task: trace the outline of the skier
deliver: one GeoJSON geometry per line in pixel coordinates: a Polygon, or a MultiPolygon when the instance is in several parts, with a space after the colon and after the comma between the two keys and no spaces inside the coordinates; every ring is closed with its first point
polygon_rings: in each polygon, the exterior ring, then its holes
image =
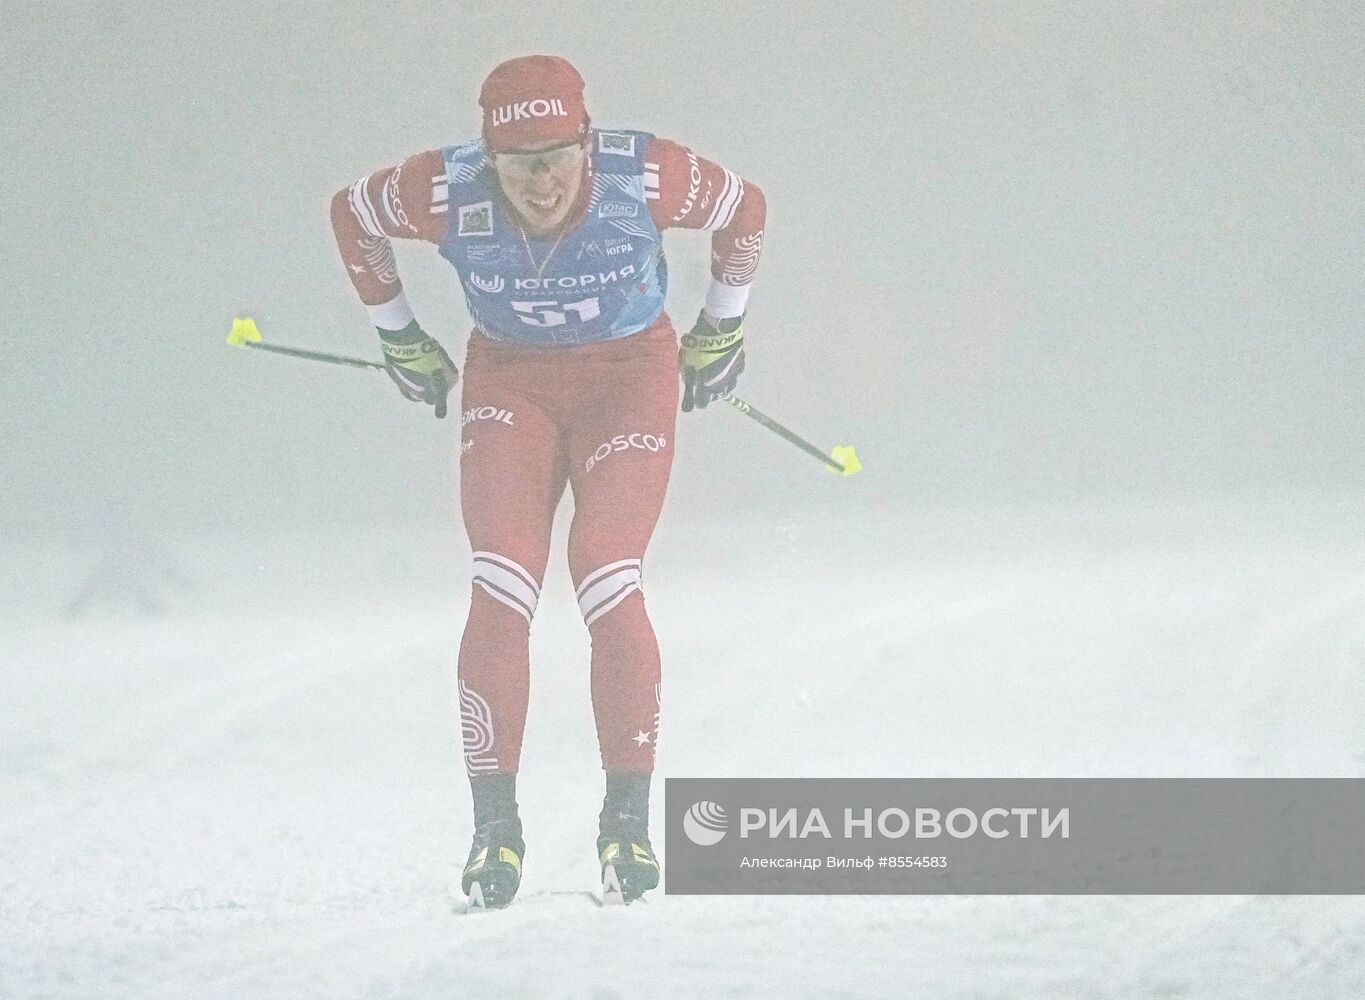
{"type": "Polygon", "coordinates": [[[567,543],[570,571],[591,640],[591,693],[606,787],[596,849],[605,884],[628,902],[659,883],[658,863],[648,837],[648,802],[659,724],[659,648],[643,602],[642,562],[664,498],[672,461],[679,370],[682,412],[703,408],[733,389],[744,366],[742,322],[761,246],[766,204],[760,188],[675,142],[640,131],[597,129],[585,109],[583,79],[562,57],[531,55],[505,61],[493,70],[480,89],[481,138],[421,153],[355,181],[332,198],[331,220],[344,265],[379,334],[388,372],[406,398],[435,406],[438,417],[459,374],[446,351],[418,325],[398,278],[391,238],[425,240],[456,268],[474,325],[467,346],[462,394],[461,507],[473,554],[471,606],[459,649],[458,682],[464,755],[473,801],[475,836],[461,882],[473,905],[506,906],[517,892],[525,850],[515,793],[529,684],[529,631],[547,562],[552,518],[567,483],[574,493],[575,512],[567,543]],[[711,282],[697,320],[680,343],[664,308],[667,274],[660,231],[675,228],[711,230],[711,282]]]}

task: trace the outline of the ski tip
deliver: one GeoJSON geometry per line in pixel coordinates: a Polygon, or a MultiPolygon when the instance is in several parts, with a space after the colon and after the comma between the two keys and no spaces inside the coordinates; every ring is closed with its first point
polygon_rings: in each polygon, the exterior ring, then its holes
{"type": "Polygon", "coordinates": [[[227,343],[233,346],[244,346],[248,343],[261,343],[262,337],[254,320],[249,317],[236,317],[233,322],[231,330],[227,338],[227,343]]]}
{"type": "Polygon", "coordinates": [[[845,477],[853,475],[861,471],[862,467],[854,448],[850,446],[835,446],[831,452],[831,458],[841,466],[841,470],[830,467],[830,471],[837,472],[845,477]]]}
{"type": "Polygon", "coordinates": [[[482,891],[482,887],[478,881],[474,881],[472,885],[466,901],[466,906],[465,910],[466,914],[481,912],[486,912],[487,908],[485,902],[482,891]]]}
{"type": "Polygon", "coordinates": [[[620,882],[613,865],[608,865],[603,868],[602,883],[602,906],[609,906],[625,905],[624,894],[620,882]]]}

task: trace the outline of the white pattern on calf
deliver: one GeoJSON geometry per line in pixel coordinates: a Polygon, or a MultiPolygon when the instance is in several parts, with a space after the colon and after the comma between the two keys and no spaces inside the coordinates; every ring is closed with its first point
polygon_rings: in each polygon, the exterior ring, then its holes
{"type": "Polygon", "coordinates": [[[464,680],[458,680],[461,715],[462,740],[467,771],[470,775],[497,770],[497,756],[491,752],[495,741],[491,709],[486,699],[467,686],[464,680]]]}

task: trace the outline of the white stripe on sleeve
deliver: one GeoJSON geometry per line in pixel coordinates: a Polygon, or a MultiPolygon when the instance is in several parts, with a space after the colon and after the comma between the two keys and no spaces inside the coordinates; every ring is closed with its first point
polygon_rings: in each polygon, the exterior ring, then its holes
{"type": "Polygon", "coordinates": [[[378,329],[393,331],[401,330],[414,320],[415,316],[404,292],[400,291],[397,296],[382,304],[365,306],[373,323],[378,329]]]}
{"type": "Polygon", "coordinates": [[[730,285],[713,278],[709,281],[705,302],[705,309],[713,318],[720,319],[738,317],[745,312],[752,284],[730,285]]]}
{"type": "Polygon", "coordinates": [[[736,175],[723,167],[725,176],[725,183],[713,209],[712,214],[703,228],[707,230],[724,229],[733,218],[737,206],[743,195],[743,181],[736,175]]]}
{"type": "Polygon", "coordinates": [[[350,187],[348,198],[353,214],[367,234],[384,239],[386,235],[379,222],[369,196],[367,188],[367,178],[361,178],[350,187]]]}

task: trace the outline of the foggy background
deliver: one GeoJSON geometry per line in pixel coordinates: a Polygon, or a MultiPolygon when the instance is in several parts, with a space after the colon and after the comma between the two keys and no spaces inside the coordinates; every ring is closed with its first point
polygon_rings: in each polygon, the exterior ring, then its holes
{"type": "MultiPolygon", "coordinates": [[[[904,996],[907,981],[938,998],[1365,997],[1365,904],[1360,897],[690,897],[662,892],[623,913],[593,907],[601,772],[588,683],[589,644],[564,561],[565,501],[532,634],[532,687],[518,790],[531,862],[508,912],[466,921],[446,877],[464,859],[472,818],[459,744],[455,659],[471,586],[458,505],[458,420],[405,401],[385,376],[227,347],[232,317],[251,314],[272,342],[379,358],[377,338],[341,267],[327,217],[333,192],[410,153],[477,135],[479,82],[505,57],[557,52],[581,69],[594,122],[673,137],[763,187],[770,207],[738,394],[824,448],[855,444],[866,471],[843,480],[726,406],[680,417],[671,493],[648,558],[650,612],[665,659],[654,846],[665,777],[1359,777],[1365,767],[1365,337],[1365,7],[1358,3],[644,4],[58,3],[14,13],[0,36],[0,289],[4,289],[0,480],[0,994],[81,1000],[275,997],[580,996],[904,996]]],[[[469,323],[454,271],[426,244],[397,242],[400,272],[418,317],[461,364],[469,323]]],[[[708,233],[667,234],[674,324],[689,327],[708,282],[708,233]]]]}
{"type": "MultiPolygon", "coordinates": [[[[682,418],[669,510],[859,503],[892,518],[906,501],[1020,504],[1035,498],[1353,493],[1361,487],[1365,197],[1365,12],[1349,3],[807,5],[796,10],[702,2],[657,7],[607,1],[590,5],[397,3],[360,11],[327,4],[52,4],[6,26],[0,57],[5,378],[0,503],[8,530],[153,531],[226,524],[292,526],[390,519],[456,518],[458,423],[406,402],[382,376],[232,350],[223,342],[234,314],[254,315],[268,341],[378,357],[374,333],[340,266],[326,214],[334,190],[409,153],[478,134],[477,86],[500,59],[539,50],[565,55],[581,69],[596,125],[641,128],[684,142],[762,186],[770,202],[765,247],[748,316],[748,367],[738,393],[822,446],[856,444],[867,472],[842,482],[727,407],[682,418]]],[[[425,244],[398,242],[400,271],[421,322],[461,361],[469,323],[453,271],[425,244]]],[[[709,235],[676,231],[667,237],[674,324],[690,326],[705,288],[709,235]]]]}

